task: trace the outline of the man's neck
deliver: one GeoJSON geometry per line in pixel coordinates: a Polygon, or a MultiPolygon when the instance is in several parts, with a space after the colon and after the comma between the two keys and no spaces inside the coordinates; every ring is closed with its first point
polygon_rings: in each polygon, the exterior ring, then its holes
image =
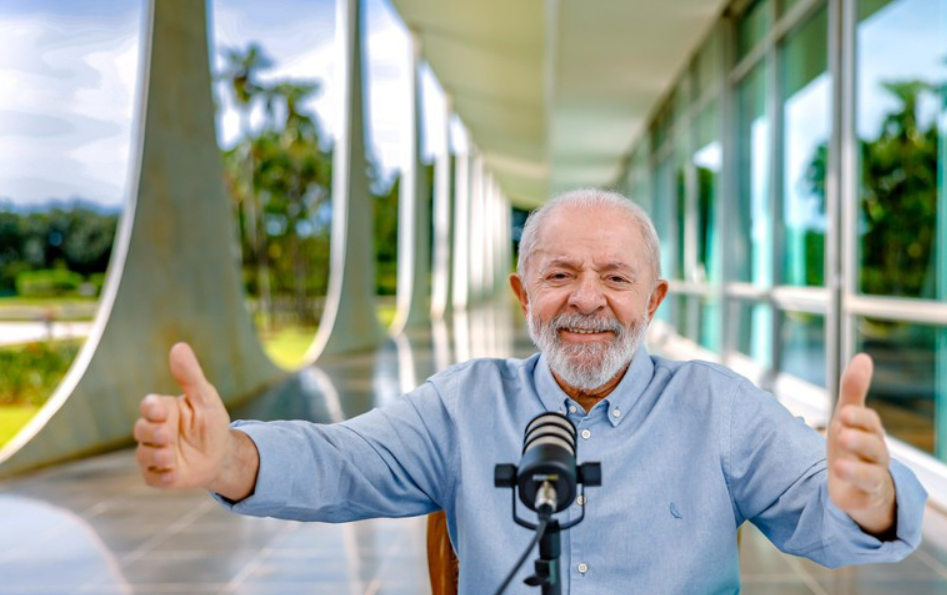
{"type": "Polygon", "coordinates": [[[568,384],[553,370],[552,372],[555,379],[558,384],[568,396],[577,402],[586,412],[590,411],[592,407],[612,392],[622,380],[628,369],[628,365],[626,365],[610,380],[601,386],[590,390],[581,389],[568,384]]]}

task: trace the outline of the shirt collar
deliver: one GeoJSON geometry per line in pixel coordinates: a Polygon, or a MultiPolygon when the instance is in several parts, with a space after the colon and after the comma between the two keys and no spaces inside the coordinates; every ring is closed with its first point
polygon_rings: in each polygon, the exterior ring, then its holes
{"type": "MultiPolygon", "coordinates": [[[[617,427],[628,415],[650,383],[654,373],[654,364],[645,346],[641,345],[635,354],[627,371],[615,390],[604,399],[606,409],[606,414],[612,425],[617,427]]],[[[541,355],[534,372],[534,382],[541,401],[547,411],[559,411],[564,412],[572,401],[555,380],[545,355],[541,355]]]]}

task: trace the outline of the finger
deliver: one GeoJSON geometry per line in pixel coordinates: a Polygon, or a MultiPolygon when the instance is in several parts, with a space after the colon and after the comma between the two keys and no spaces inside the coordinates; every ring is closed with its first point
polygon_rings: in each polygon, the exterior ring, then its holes
{"type": "Polygon", "coordinates": [[[840,479],[851,484],[865,493],[876,494],[884,490],[886,477],[888,476],[888,469],[876,464],[848,459],[841,459],[834,462],[833,470],[840,479]]]}
{"type": "Polygon", "coordinates": [[[854,428],[877,433],[884,433],[883,425],[876,411],[868,407],[850,406],[845,406],[838,411],[838,417],[843,427],[854,428]]]}
{"type": "Polygon", "coordinates": [[[208,384],[195,354],[187,343],[177,343],[170,350],[169,360],[171,373],[183,391],[186,398],[193,405],[205,404],[208,384]]]}
{"type": "Polygon", "coordinates": [[[141,417],[152,422],[161,422],[166,420],[168,416],[168,411],[162,399],[159,395],[149,394],[141,400],[139,407],[141,417]]]}
{"type": "Polygon", "coordinates": [[[166,471],[174,468],[174,453],[170,447],[156,447],[140,443],[136,450],[136,460],[142,470],[159,471],[166,471]]]}
{"type": "Polygon", "coordinates": [[[144,480],[147,485],[158,488],[167,488],[172,487],[176,476],[175,472],[172,470],[163,470],[147,469],[143,467],[141,472],[144,480]]]}
{"type": "Polygon", "coordinates": [[[871,380],[873,368],[872,359],[866,354],[861,353],[856,355],[851,361],[841,377],[840,392],[837,405],[837,410],[847,405],[864,406],[871,380]]]}
{"type": "Polygon", "coordinates": [[[139,418],[134,425],[133,436],[137,442],[153,446],[161,446],[170,445],[172,441],[171,434],[165,423],[153,423],[143,418],[139,418]]]}
{"type": "Polygon", "coordinates": [[[863,461],[887,465],[888,455],[887,448],[883,440],[876,434],[854,429],[845,429],[840,432],[838,443],[839,449],[839,455],[846,456],[853,459],[857,458],[863,461]]]}

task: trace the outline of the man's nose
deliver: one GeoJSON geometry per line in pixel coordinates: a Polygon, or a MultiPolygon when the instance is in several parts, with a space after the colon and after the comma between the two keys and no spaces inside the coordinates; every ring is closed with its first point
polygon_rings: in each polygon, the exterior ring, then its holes
{"type": "Polygon", "coordinates": [[[570,294],[569,305],[575,308],[579,313],[586,314],[590,314],[605,306],[606,303],[599,280],[591,277],[583,276],[578,280],[578,284],[574,291],[570,294]]]}

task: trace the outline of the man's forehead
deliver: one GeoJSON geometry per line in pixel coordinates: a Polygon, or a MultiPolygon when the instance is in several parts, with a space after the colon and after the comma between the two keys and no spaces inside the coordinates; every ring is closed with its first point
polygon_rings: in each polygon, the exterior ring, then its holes
{"type": "Polygon", "coordinates": [[[586,265],[593,265],[598,269],[626,269],[637,270],[639,263],[638,255],[631,251],[614,251],[586,252],[573,247],[554,246],[547,248],[537,248],[533,255],[538,265],[542,267],[559,266],[567,266],[578,267],[586,265]]]}

